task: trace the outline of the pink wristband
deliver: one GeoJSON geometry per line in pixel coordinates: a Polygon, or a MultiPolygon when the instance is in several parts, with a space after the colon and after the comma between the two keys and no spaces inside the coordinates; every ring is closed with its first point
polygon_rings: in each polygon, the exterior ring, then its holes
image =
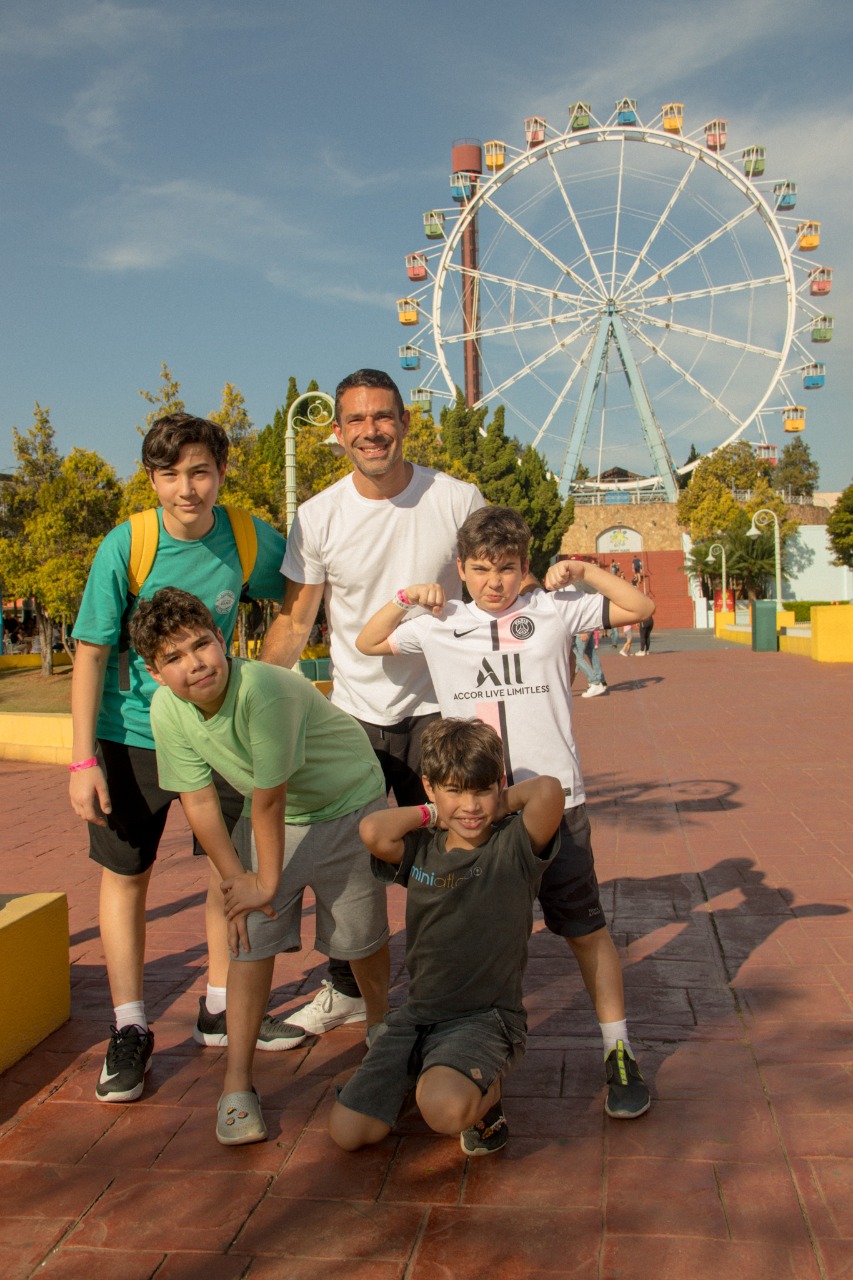
{"type": "Polygon", "coordinates": [[[398,589],[391,601],[400,609],[407,610],[414,607],[405,589],[398,589]]]}
{"type": "Polygon", "coordinates": [[[78,762],[68,764],[68,771],[75,772],[87,769],[98,765],[97,757],[93,756],[78,762]]]}
{"type": "Polygon", "coordinates": [[[437,813],[434,805],[428,804],[418,806],[421,812],[422,820],[420,824],[421,828],[435,825],[437,820],[437,813]]]}

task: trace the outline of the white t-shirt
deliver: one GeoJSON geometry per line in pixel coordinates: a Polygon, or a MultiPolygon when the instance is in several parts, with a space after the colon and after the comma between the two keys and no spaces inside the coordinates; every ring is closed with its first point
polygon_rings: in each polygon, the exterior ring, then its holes
{"type": "Polygon", "coordinates": [[[391,726],[408,717],[436,712],[438,705],[426,665],[421,659],[379,659],[362,655],[353,643],[367,620],[401,588],[411,583],[440,582],[450,598],[461,596],[461,584],[455,563],[457,531],[469,514],[486,504],[478,489],[435,470],[416,466],[407,489],[391,499],[367,499],[358,494],[351,474],[305,502],[297,512],[288,540],[281,571],[288,580],[309,584],[325,584],[324,598],[329,631],[334,703],[362,721],[391,726]]]}
{"type": "Polygon", "coordinates": [[[573,635],[603,626],[605,598],[573,588],[550,593],[537,588],[500,615],[490,614],[469,603],[450,601],[441,619],[426,613],[406,620],[388,638],[395,655],[424,655],[432,676],[443,717],[481,718],[498,732],[503,742],[508,785],[543,773],[558,777],[564,786],[567,809],[585,802],[585,795],[577,747],[572,733],[569,658],[573,635]]]}

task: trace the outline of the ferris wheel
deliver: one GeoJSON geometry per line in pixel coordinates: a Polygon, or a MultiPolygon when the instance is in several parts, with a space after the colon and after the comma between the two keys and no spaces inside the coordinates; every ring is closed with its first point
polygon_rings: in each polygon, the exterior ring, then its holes
{"type": "Polygon", "coordinates": [[[410,401],[430,412],[435,398],[453,401],[460,385],[472,407],[505,405],[507,432],[538,448],[566,492],[632,489],[674,501],[691,445],[703,456],[747,433],[758,451],[774,459],[773,435],[779,425],[788,433],[804,430],[803,392],[821,388],[827,375],[811,346],[832,340],[833,318],[823,312],[832,286],[832,268],[814,265],[822,226],[797,214],[797,183],[767,176],[764,146],[728,149],[728,122],[715,119],[692,133],[685,132],[683,104],[669,103],[646,125],[633,99],[621,99],[606,122],[597,121],[587,103],[573,103],[565,131],[554,131],[541,116],[525,120],[525,146],[465,140],[453,144],[451,184],[452,207],[423,214],[428,247],[405,258],[411,291],[397,302],[399,322],[414,332],[399,352],[401,367],[420,373],[410,401]]]}

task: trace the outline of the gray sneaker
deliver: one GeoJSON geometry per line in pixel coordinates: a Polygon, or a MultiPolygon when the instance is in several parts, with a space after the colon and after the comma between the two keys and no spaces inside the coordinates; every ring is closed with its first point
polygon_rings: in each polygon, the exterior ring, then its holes
{"type": "Polygon", "coordinates": [[[310,1003],[290,1013],[284,1023],[285,1026],[301,1028],[306,1034],[321,1035],[337,1026],[364,1020],[366,1015],[365,1003],[361,997],[350,997],[336,990],[330,980],[323,980],[319,991],[310,1003]]]}

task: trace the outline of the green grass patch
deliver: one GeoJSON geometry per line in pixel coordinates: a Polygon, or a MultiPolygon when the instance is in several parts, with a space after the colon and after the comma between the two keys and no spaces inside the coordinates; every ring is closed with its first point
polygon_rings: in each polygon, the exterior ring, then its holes
{"type": "Polygon", "coordinates": [[[70,713],[71,667],[57,671],[53,676],[44,677],[38,669],[0,672],[0,713],[25,713],[29,712],[70,713]]]}

